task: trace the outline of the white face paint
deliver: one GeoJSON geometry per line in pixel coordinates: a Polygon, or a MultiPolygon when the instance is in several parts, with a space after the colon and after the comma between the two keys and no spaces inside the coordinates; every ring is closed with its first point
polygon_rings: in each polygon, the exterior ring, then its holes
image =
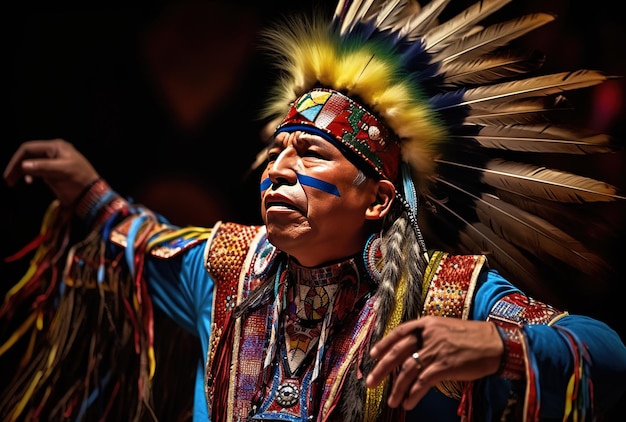
{"type": "Polygon", "coordinates": [[[360,251],[366,236],[366,224],[365,211],[370,204],[376,200],[375,181],[366,178],[361,181],[360,171],[331,143],[319,136],[297,131],[292,133],[280,133],[276,138],[274,146],[268,151],[268,161],[261,180],[261,210],[263,220],[267,226],[269,240],[280,249],[295,257],[302,265],[313,266],[350,256],[360,251]]]}

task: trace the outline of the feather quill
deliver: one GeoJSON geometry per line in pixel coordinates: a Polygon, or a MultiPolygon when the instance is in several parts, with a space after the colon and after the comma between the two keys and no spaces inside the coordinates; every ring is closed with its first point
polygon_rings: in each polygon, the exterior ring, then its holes
{"type": "Polygon", "coordinates": [[[604,260],[587,248],[584,244],[545,220],[504,201],[493,195],[483,193],[477,196],[455,184],[439,178],[440,182],[469,198],[473,201],[478,219],[500,237],[508,241],[517,247],[525,250],[548,264],[552,257],[586,274],[607,274],[610,267],[604,260]]]}
{"type": "Polygon", "coordinates": [[[610,246],[619,236],[616,230],[617,225],[603,207],[592,207],[588,205],[602,205],[600,204],[563,204],[539,200],[525,196],[512,193],[507,191],[495,190],[494,194],[502,200],[548,221],[567,233],[571,234],[589,244],[594,244],[594,249],[602,249],[610,246]]]}
{"type": "Polygon", "coordinates": [[[568,128],[554,125],[518,125],[520,126],[490,127],[491,126],[481,128],[476,135],[458,135],[453,138],[475,140],[481,147],[514,151],[549,153],[582,154],[605,153],[614,151],[614,147],[610,145],[611,138],[606,134],[595,134],[587,136],[578,132],[574,132],[568,128]]]}
{"type": "Polygon", "coordinates": [[[480,222],[470,221],[454,210],[447,201],[443,201],[432,196],[427,198],[438,207],[460,223],[461,227],[458,234],[458,240],[463,246],[465,253],[477,254],[478,253],[487,255],[490,264],[495,264],[503,273],[511,276],[516,282],[520,283],[545,297],[550,293],[547,287],[542,281],[538,267],[516,247],[501,237],[496,235],[491,229],[480,222]]]}
{"type": "Polygon", "coordinates": [[[545,13],[535,13],[516,18],[507,22],[489,26],[483,30],[474,34],[459,39],[449,45],[433,56],[432,62],[449,63],[458,60],[470,60],[475,58],[492,52],[498,48],[507,44],[512,40],[521,36],[554,20],[555,16],[545,13]]]}
{"type": "Polygon", "coordinates": [[[567,203],[580,203],[602,201],[607,202],[626,198],[618,193],[614,186],[594,179],[559,170],[523,163],[509,161],[499,158],[490,159],[484,166],[479,166],[442,159],[436,161],[441,164],[478,173],[484,183],[493,187],[535,198],[567,203]]]}
{"type": "Polygon", "coordinates": [[[364,22],[368,20],[372,17],[372,6],[374,3],[379,4],[380,0],[351,1],[348,6],[348,0],[339,1],[336,7],[333,20],[340,23],[340,34],[344,34],[354,27],[357,22],[364,22]]]}
{"type": "Polygon", "coordinates": [[[597,71],[583,69],[572,72],[564,72],[555,74],[540,76],[469,89],[464,93],[462,101],[455,105],[444,106],[441,110],[452,107],[469,106],[480,103],[526,98],[536,96],[546,96],[588,87],[599,84],[607,80],[607,76],[597,71]]]}
{"type": "Polygon", "coordinates": [[[416,41],[421,35],[435,24],[441,13],[448,4],[450,0],[432,0],[425,5],[418,13],[415,13],[406,20],[402,25],[397,28],[398,33],[400,37],[405,37],[410,41],[416,41]]]}
{"type": "Polygon", "coordinates": [[[422,40],[426,49],[431,53],[435,53],[439,51],[459,37],[465,34],[474,25],[486,17],[495,12],[512,0],[485,0],[476,2],[465,10],[449,20],[431,29],[423,36],[422,40]]]}
{"type": "Polygon", "coordinates": [[[477,203],[476,211],[478,217],[481,222],[492,229],[496,234],[520,248],[532,253],[547,264],[551,262],[551,257],[571,267],[575,270],[588,275],[605,276],[610,273],[611,267],[601,257],[587,248],[582,243],[546,221],[502,201],[496,204],[487,200],[494,198],[483,195],[477,203]]]}
{"type": "Polygon", "coordinates": [[[444,86],[457,86],[489,84],[495,81],[516,77],[539,69],[544,64],[544,55],[537,53],[529,55],[516,52],[506,52],[504,53],[488,55],[482,58],[479,58],[468,61],[456,61],[449,63],[441,63],[440,72],[444,78],[444,86]]]}
{"type": "Polygon", "coordinates": [[[476,222],[464,227],[459,237],[460,241],[464,242],[464,236],[471,237],[471,241],[479,245],[487,259],[490,267],[498,269],[507,279],[512,280],[513,284],[535,297],[539,297],[550,303],[559,303],[558,292],[555,292],[551,285],[543,274],[539,264],[529,259],[521,250],[497,235],[491,229],[480,222],[476,222]]]}
{"type": "Polygon", "coordinates": [[[411,2],[407,0],[387,0],[381,7],[376,16],[375,24],[379,31],[383,32],[389,30],[391,30],[395,27],[402,26],[412,11],[418,11],[411,8],[411,2]]]}
{"type": "Polygon", "coordinates": [[[497,106],[486,104],[482,104],[480,108],[472,108],[465,120],[466,123],[487,126],[503,126],[519,124],[523,125],[528,124],[547,123],[552,122],[557,120],[557,114],[566,110],[571,110],[571,107],[566,99],[562,96],[553,97],[541,97],[527,98],[498,104],[497,106]]]}

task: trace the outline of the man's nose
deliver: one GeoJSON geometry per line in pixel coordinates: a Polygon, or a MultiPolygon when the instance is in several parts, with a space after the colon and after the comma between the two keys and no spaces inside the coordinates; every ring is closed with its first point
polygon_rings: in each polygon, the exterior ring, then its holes
{"type": "Polygon", "coordinates": [[[271,180],[275,182],[280,181],[291,183],[295,183],[297,180],[297,173],[296,169],[299,158],[298,154],[294,147],[289,146],[279,153],[274,162],[268,174],[271,180]]]}

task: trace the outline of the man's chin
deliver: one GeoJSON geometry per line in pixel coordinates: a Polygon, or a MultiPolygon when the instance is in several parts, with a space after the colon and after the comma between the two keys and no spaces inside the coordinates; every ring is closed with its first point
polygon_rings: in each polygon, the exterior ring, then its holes
{"type": "Polygon", "coordinates": [[[307,236],[310,235],[311,229],[307,222],[306,224],[300,224],[292,223],[287,225],[283,224],[278,224],[268,219],[266,224],[268,240],[279,249],[288,253],[296,247],[301,247],[301,243],[306,241],[307,236]]]}

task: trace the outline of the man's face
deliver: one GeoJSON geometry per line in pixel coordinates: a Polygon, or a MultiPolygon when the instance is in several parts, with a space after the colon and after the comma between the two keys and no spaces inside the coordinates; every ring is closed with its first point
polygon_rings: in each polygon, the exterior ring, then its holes
{"type": "Polygon", "coordinates": [[[269,240],[280,249],[295,257],[303,266],[315,266],[343,258],[360,252],[366,236],[366,211],[369,205],[376,201],[376,181],[370,178],[356,182],[358,170],[333,144],[318,136],[299,131],[291,133],[281,133],[276,137],[274,145],[268,152],[268,162],[261,178],[261,210],[263,220],[267,226],[269,240]]]}

